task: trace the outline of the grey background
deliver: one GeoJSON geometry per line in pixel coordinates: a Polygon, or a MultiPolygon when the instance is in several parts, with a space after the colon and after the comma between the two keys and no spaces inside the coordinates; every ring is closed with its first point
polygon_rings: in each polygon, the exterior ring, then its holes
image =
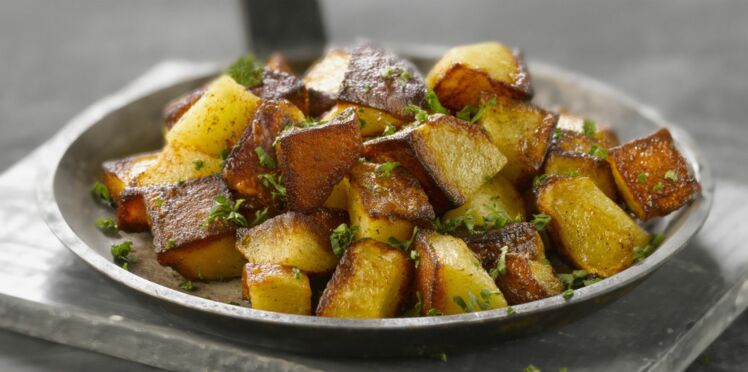
{"type": "MultiPolygon", "coordinates": [[[[523,48],[527,57],[548,62],[595,77],[656,108],[669,120],[688,129],[706,153],[718,177],[748,182],[746,146],[748,142],[748,125],[743,118],[748,111],[748,2],[715,0],[651,1],[459,1],[379,1],[323,1],[323,10],[331,40],[340,44],[358,37],[401,43],[453,44],[492,39],[523,48]]],[[[0,170],[5,169],[52,135],[65,122],[96,99],[121,87],[159,61],[168,58],[199,60],[230,60],[245,50],[240,15],[235,1],[107,1],[81,0],[43,1],[1,0],[0,9],[0,170]]],[[[0,331],[0,370],[130,370],[142,366],[0,331]]],[[[748,370],[748,316],[741,317],[690,369],[697,371],[748,370]]]]}

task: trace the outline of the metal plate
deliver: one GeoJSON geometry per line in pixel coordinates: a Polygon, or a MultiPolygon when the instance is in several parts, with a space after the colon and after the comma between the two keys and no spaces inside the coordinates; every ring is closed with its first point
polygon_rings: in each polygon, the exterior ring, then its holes
{"type": "MultiPolygon", "coordinates": [[[[418,354],[471,346],[484,340],[495,341],[569,322],[621,296],[675,253],[696,233],[706,218],[712,201],[714,185],[706,163],[687,134],[662,120],[654,111],[595,81],[540,63],[531,63],[530,68],[536,89],[536,102],[545,107],[559,105],[613,125],[623,141],[645,135],[662,126],[668,126],[703,187],[702,195],[691,204],[668,217],[646,226],[651,230],[664,233],[667,238],[660,248],[646,260],[613,277],[576,291],[573,299],[566,301],[559,296],[513,307],[515,313],[509,316],[504,309],[450,316],[369,320],[334,319],[273,313],[235,306],[194,296],[142,278],[113,264],[108,250],[113,241],[96,230],[92,222],[102,214],[102,208],[92,202],[89,191],[91,183],[99,178],[101,161],[157,148],[161,145],[161,109],[168,100],[203,82],[217,71],[209,67],[178,82],[160,82],[147,91],[132,95],[110,97],[87,110],[88,114],[65,128],[50,145],[49,154],[53,169],[43,174],[38,194],[45,221],[62,242],[86,262],[115,281],[146,295],[161,305],[174,322],[238,342],[308,353],[360,356],[418,354]]],[[[434,59],[412,58],[422,69],[429,66],[434,59]]]]}

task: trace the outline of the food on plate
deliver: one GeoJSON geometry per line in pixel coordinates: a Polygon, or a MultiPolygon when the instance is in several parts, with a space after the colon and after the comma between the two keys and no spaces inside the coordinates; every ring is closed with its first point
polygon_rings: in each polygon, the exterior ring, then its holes
{"type": "MultiPolygon", "coordinates": [[[[413,63],[371,43],[330,50],[298,79],[283,54],[272,55],[264,66],[252,56],[242,57],[215,78],[176,98],[163,109],[166,143],[161,150],[103,162],[103,181],[92,190],[107,204],[116,208],[117,223],[108,219],[107,230],[150,233],[157,259],[167,273],[210,287],[215,280],[243,295],[243,305],[254,309],[300,315],[351,318],[381,318],[449,315],[498,309],[509,317],[515,311],[511,307],[555,296],[569,301],[575,289],[615,275],[651,255],[664,238],[645,230],[639,222],[667,215],[697,198],[701,186],[667,129],[621,144],[614,126],[559,108],[550,109],[531,102],[534,87],[520,52],[496,42],[457,46],[442,57],[424,79],[413,63]]],[[[118,256],[128,270],[139,263],[118,256]]]]}

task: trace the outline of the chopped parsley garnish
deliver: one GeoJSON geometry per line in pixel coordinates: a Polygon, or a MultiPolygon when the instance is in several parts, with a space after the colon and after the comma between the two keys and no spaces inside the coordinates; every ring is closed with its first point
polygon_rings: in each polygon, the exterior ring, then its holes
{"type": "Polygon", "coordinates": [[[428,316],[442,316],[443,314],[444,313],[440,310],[435,308],[432,308],[428,310],[426,314],[428,316]]]}
{"type": "Polygon", "coordinates": [[[592,136],[597,132],[597,128],[596,124],[593,120],[586,118],[585,117],[583,124],[583,133],[587,136],[592,136]]]}
{"type": "Polygon", "coordinates": [[[447,360],[447,354],[444,352],[440,352],[436,354],[435,353],[434,357],[439,360],[443,362],[446,362],[447,360]]]}
{"type": "Polygon", "coordinates": [[[175,243],[175,241],[171,239],[169,239],[166,244],[162,251],[162,253],[167,251],[174,247],[175,243]]]}
{"type": "Polygon", "coordinates": [[[384,162],[386,163],[378,164],[375,168],[375,173],[376,171],[378,177],[383,178],[389,178],[391,175],[392,171],[396,168],[400,166],[400,162],[384,162]]]}
{"type": "Polygon", "coordinates": [[[543,175],[538,175],[534,177],[533,182],[533,188],[537,188],[542,182],[546,180],[549,176],[548,174],[541,174],[543,175]]]}
{"type": "Polygon", "coordinates": [[[495,280],[500,276],[504,275],[506,271],[506,257],[508,250],[508,246],[504,246],[500,248],[500,255],[497,261],[496,267],[489,271],[489,275],[495,280]]]}
{"type": "Polygon", "coordinates": [[[652,239],[649,244],[648,244],[643,247],[634,247],[633,254],[635,262],[640,262],[649,256],[661,245],[664,240],[664,235],[660,234],[656,234],[652,239]]]}
{"type": "Polygon", "coordinates": [[[416,226],[412,232],[410,239],[404,241],[400,241],[394,237],[390,236],[388,239],[388,244],[393,247],[399,249],[404,252],[408,252],[414,240],[418,230],[416,226]]]}
{"type": "Polygon", "coordinates": [[[301,278],[301,271],[298,267],[294,267],[293,266],[292,271],[296,280],[300,280],[301,278]]]}
{"type": "Polygon", "coordinates": [[[205,164],[203,160],[197,160],[193,162],[193,165],[195,170],[199,170],[203,168],[205,164]]]}
{"type": "Polygon", "coordinates": [[[422,296],[420,292],[416,290],[415,294],[417,300],[413,307],[405,312],[403,315],[409,317],[416,317],[421,315],[422,309],[422,296]]]}
{"type": "Polygon", "coordinates": [[[213,206],[209,215],[205,222],[201,226],[204,228],[218,220],[222,221],[224,223],[233,225],[239,227],[247,227],[249,226],[244,216],[239,211],[240,206],[245,202],[245,199],[239,199],[233,203],[224,195],[220,195],[215,197],[213,206]]]}
{"type": "Polygon", "coordinates": [[[108,189],[102,182],[98,181],[93,184],[91,191],[94,195],[103,202],[112,205],[113,201],[108,189]]]}
{"type": "Polygon", "coordinates": [[[593,144],[588,154],[602,159],[607,159],[608,154],[608,150],[604,148],[600,147],[596,144],[593,144]]]}
{"type": "Polygon", "coordinates": [[[362,118],[359,118],[359,124],[360,128],[364,128],[367,124],[367,121],[362,118]]]}
{"type": "Polygon", "coordinates": [[[573,170],[569,170],[566,175],[569,177],[575,177],[579,176],[580,173],[578,169],[571,169],[573,170]]]}
{"type": "Polygon", "coordinates": [[[512,306],[507,306],[506,311],[507,315],[512,315],[516,313],[512,306]]]}
{"type": "Polygon", "coordinates": [[[98,219],[95,223],[95,224],[98,229],[106,234],[113,234],[117,232],[117,225],[111,217],[106,217],[108,218],[104,218],[98,219]]]}
{"type": "Polygon", "coordinates": [[[437,96],[433,90],[429,89],[426,94],[425,97],[426,102],[430,110],[436,113],[444,114],[448,114],[449,112],[440,102],[437,96]]]}
{"type": "Polygon", "coordinates": [[[330,236],[330,240],[333,252],[338,258],[342,257],[346,249],[354,242],[355,236],[358,230],[358,226],[349,226],[344,223],[336,227],[332,232],[330,236]]]}
{"type": "Polygon", "coordinates": [[[329,121],[325,120],[317,120],[311,117],[306,117],[305,119],[297,123],[296,126],[303,128],[308,128],[326,124],[329,121]]]}
{"type": "Polygon", "coordinates": [[[472,213],[472,209],[468,209],[464,215],[451,217],[442,221],[439,217],[435,221],[435,226],[438,232],[442,233],[446,233],[453,232],[462,226],[466,226],[470,231],[471,230],[468,226],[474,227],[474,217],[472,213]]]}
{"type": "Polygon", "coordinates": [[[483,288],[480,293],[480,299],[475,296],[471,291],[468,291],[467,296],[467,301],[460,296],[454,296],[452,301],[456,304],[466,313],[480,311],[489,309],[492,301],[492,295],[494,294],[487,289],[483,288]]]}
{"type": "Polygon", "coordinates": [[[427,121],[428,117],[428,113],[420,107],[412,103],[408,103],[404,110],[405,115],[406,114],[413,114],[418,122],[423,122],[427,121]]]}
{"type": "Polygon", "coordinates": [[[672,170],[669,170],[665,173],[664,178],[674,182],[677,182],[678,180],[678,176],[676,172],[672,170]]]}
{"type": "Polygon", "coordinates": [[[595,277],[595,278],[588,279],[584,279],[583,282],[584,286],[589,286],[598,282],[602,280],[603,279],[599,278],[595,277]]]}
{"type": "MultiPolygon", "coordinates": [[[[509,217],[505,212],[498,210],[495,204],[489,205],[485,205],[491,210],[488,215],[483,216],[484,224],[480,226],[480,230],[487,231],[493,229],[498,229],[502,228],[512,220],[509,217]]],[[[520,218],[521,221],[521,215],[520,218]]]]}
{"type": "Polygon", "coordinates": [[[555,129],[554,127],[553,140],[559,140],[562,133],[562,132],[561,128],[556,127],[555,129]]]}
{"type": "Polygon", "coordinates": [[[496,106],[497,102],[495,97],[492,97],[480,104],[477,108],[473,106],[466,106],[456,114],[458,118],[468,122],[473,123],[477,122],[484,114],[486,109],[490,106],[496,106]]]}
{"type": "Polygon", "coordinates": [[[256,87],[262,85],[262,80],[263,66],[256,61],[254,56],[250,54],[241,57],[228,67],[226,73],[234,79],[238,83],[250,88],[256,87]]]}
{"type": "Polygon", "coordinates": [[[221,160],[226,160],[228,157],[230,153],[230,149],[229,148],[225,148],[218,154],[221,160]]]}
{"type": "Polygon", "coordinates": [[[393,134],[397,131],[397,129],[392,123],[388,122],[387,122],[384,130],[383,131],[382,136],[385,136],[393,134]]]}
{"type": "Polygon", "coordinates": [[[659,191],[663,190],[664,186],[664,184],[660,181],[658,181],[653,187],[653,191],[659,191]]]}
{"type": "Polygon", "coordinates": [[[270,190],[273,198],[282,202],[285,202],[286,198],[286,189],[284,185],[283,178],[281,175],[271,174],[261,174],[260,176],[262,184],[266,189],[270,190]]]}
{"type": "Polygon", "coordinates": [[[637,182],[640,183],[646,183],[648,177],[648,173],[644,172],[640,173],[639,173],[637,177],[637,182]]]}
{"type": "Polygon", "coordinates": [[[399,78],[401,83],[405,84],[413,78],[412,74],[407,70],[404,70],[400,75],[400,77],[399,78]]]}
{"type": "Polygon", "coordinates": [[[196,291],[199,288],[193,284],[192,281],[188,280],[184,280],[179,284],[179,288],[185,291],[192,292],[196,291]]]}
{"type": "Polygon", "coordinates": [[[410,259],[414,261],[414,267],[417,269],[419,267],[420,263],[420,256],[416,250],[411,250],[410,253],[410,259]]]}
{"type": "Polygon", "coordinates": [[[551,217],[545,214],[536,214],[534,215],[533,216],[533,220],[531,221],[535,226],[538,231],[543,231],[548,225],[551,221],[551,217]]]}
{"type": "Polygon", "coordinates": [[[372,85],[368,83],[367,82],[364,86],[364,91],[368,93],[372,88],[372,85]]]}
{"type": "Polygon", "coordinates": [[[122,267],[128,271],[130,263],[134,263],[138,260],[136,258],[130,255],[132,248],[132,241],[128,240],[118,244],[112,245],[110,251],[113,258],[115,262],[119,263],[121,262],[122,267]]]}
{"type": "Polygon", "coordinates": [[[254,150],[259,159],[260,165],[266,168],[271,169],[276,169],[276,163],[274,159],[265,151],[263,147],[257,146],[254,150]]]}
{"type": "Polygon", "coordinates": [[[413,78],[413,77],[410,71],[400,68],[383,68],[380,73],[383,78],[387,79],[391,78],[398,77],[401,83],[405,84],[413,78]]]}
{"type": "Polygon", "coordinates": [[[256,210],[255,213],[255,217],[252,222],[250,226],[255,226],[260,224],[267,220],[269,216],[268,212],[268,208],[267,207],[265,208],[260,210],[256,210]]]}
{"type": "Polygon", "coordinates": [[[161,198],[157,198],[155,201],[155,203],[156,207],[161,208],[164,202],[165,201],[161,198]]]}
{"type": "Polygon", "coordinates": [[[532,364],[530,364],[522,371],[525,372],[542,372],[540,369],[532,364]]]}
{"type": "Polygon", "coordinates": [[[562,293],[562,297],[567,301],[573,297],[574,293],[574,289],[570,288],[568,288],[563,292],[562,293]]]}

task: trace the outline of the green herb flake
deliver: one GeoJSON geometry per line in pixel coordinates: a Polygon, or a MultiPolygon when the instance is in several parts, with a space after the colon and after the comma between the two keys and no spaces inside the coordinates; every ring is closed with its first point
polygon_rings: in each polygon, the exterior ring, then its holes
{"type": "Polygon", "coordinates": [[[195,170],[199,170],[203,168],[205,164],[203,160],[197,160],[193,162],[193,165],[195,170]]]}
{"type": "Polygon", "coordinates": [[[568,171],[567,172],[567,177],[576,177],[580,175],[580,173],[578,169],[573,169],[568,171]]]}
{"type": "Polygon", "coordinates": [[[230,153],[230,150],[227,148],[225,148],[218,154],[221,160],[226,160],[228,157],[230,153]]]}
{"type": "Polygon", "coordinates": [[[338,258],[342,257],[346,249],[354,242],[355,236],[358,231],[358,226],[349,226],[344,223],[336,227],[332,232],[330,236],[330,240],[333,252],[338,258]]]}
{"type": "Polygon", "coordinates": [[[281,202],[286,202],[286,189],[284,185],[283,177],[281,175],[266,173],[268,174],[261,174],[260,177],[262,183],[265,188],[271,191],[272,198],[281,202]]]}
{"type": "Polygon", "coordinates": [[[263,147],[257,146],[254,150],[259,159],[260,165],[266,168],[271,169],[276,169],[276,163],[274,159],[265,151],[263,147]]]}
{"type": "Polygon", "coordinates": [[[444,114],[448,114],[449,112],[440,102],[437,96],[433,90],[429,89],[426,94],[425,97],[426,102],[430,110],[436,113],[444,114]]]}
{"type": "Polygon", "coordinates": [[[118,228],[117,225],[111,217],[106,217],[108,218],[104,218],[98,219],[95,223],[95,224],[98,229],[106,234],[112,234],[116,233],[118,228]]]}
{"type": "Polygon", "coordinates": [[[239,211],[241,206],[245,201],[245,199],[239,199],[232,204],[230,199],[223,195],[215,196],[213,207],[212,205],[211,211],[205,222],[201,226],[204,228],[217,221],[221,221],[224,223],[233,225],[237,227],[250,227],[243,215],[239,211]]]}
{"type": "Polygon", "coordinates": [[[263,66],[255,60],[255,56],[249,54],[240,58],[230,65],[226,71],[226,73],[234,79],[238,83],[250,88],[256,87],[262,85],[262,80],[263,66]]]}
{"type": "Polygon", "coordinates": [[[444,313],[440,310],[435,308],[432,308],[428,310],[426,314],[428,316],[442,316],[443,314],[444,313]]]}
{"type": "Polygon", "coordinates": [[[533,188],[536,188],[546,180],[549,176],[548,174],[541,174],[543,175],[538,175],[534,177],[533,182],[533,188]]]}
{"type": "Polygon", "coordinates": [[[390,135],[396,133],[397,129],[392,123],[388,122],[387,122],[384,130],[383,131],[382,136],[385,136],[390,135]]]}
{"type": "Polygon", "coordinates": [[[365,127],[367,125],[367,121],[362,118],[359,118],[359,124],[361,129],[365,127]]]}
{"type": "Polygon", "coordinates": [[[673,182],[677,182],[678,180],[678,176],[676,172],[672,170],[669,170],[665,173],[664,178],[673,182]]]}
{"type": "Polygon", "coordinates": [[[643,172],[641,173],[639,173],[637,177],[637,182],[643,184],[647,182],[648,174],[649,173],[643,172]]]}
{"type": "Polygon", "coordinates": [[[506,311],[507,315],[512,315],[516,314],[516,312],[513,308],[512,306],[507,306],[506,311]]]}
{"type": "Polygon", "coordinates": [[[192,281],[188,280],[184,280],[179,284],[179,288],[183,290],[189,292],[193,292],[195,291],[199,288],[193,284],[192,281]]]}
{"type": "Polygon", "coordinates": [[[111,196],[107,187],[101,182],[97,180],[91,188],[91,192],[101,201],[107,204],[112,204],[113,200],[111,196]]]}
{"type": "Polygon", "coordinates": [[[535,226],[538,231],[544,231],[551,221],[551,217],[545,214],[536,214],[534,215],[533,216],[533,220],[531,221],[535,226]]]}
{"type": "Polygon", "coordinates": [[[156,206],[156,207],[161,208],[164,202],[165,201],[161,198],[157,198],[154,202],[156,206]]]}
{"type": "Polygon", "coordinates": [[[542,372],[540,369],[532,364],[530,364],[522,371],[525,372],[542,372]]]}
{"type": "Polygon", "coordinates": [[[446,362],[447,360],[447,354],[444,352],[440,352],[436,354],[435,353],[434,357],[439,360],[443,362],[446,362]]]}
{"type": "Polygon", "coordinates": [[[498,259],[495,267],[489,271],[489,275],[495,280],[500,276],[504,275],[506,271],[506,256],[508,252],[508,246],[503,246],[500,250],[500,255],[498,259]]]}
{"type": "Polygon", "coordinates": [[[653,187],[653,191],[660,191],[664,189],[664,184],[660,181],[658,181],[653,187]]]}
{"type": "Polygon", "coordinates": [[[251,227],[258,225],[262,223],[268,219],[269,215],[268,209],[267,207],[265,208],[260,210],[256,210],[255,212],[255,216],[250,226],[251,227]]]}
{"type": "Polygon", "coordinates": [[[128,240],[121,243],[117,244],[111,246],[110,252],[115,262],[122,262],[122,267],[129,271],[129,263],[134,263],[138,260],[136,258],[130,255],[132,248],[132,241],[128,240]]]}
{"type": "Polygon", "coordinates": [[[574,289],[570,288],[568,288],[562,293],[562,297],[566,300],[568,301],[569,300],[573,297],[574,293],[574,289]]]}
{"type": "MultiPolygon", "coordinates": [[[[404,241],[400,241],[394,237],[390,236],[388,239],[388,244],[393,247],[399,249],[405,253],[407,253],[415,239],[418,229],[417,227],[414,227],[410,238],[404,241]]],[[[411,256],[412,258],[412,253],[411,256]]]]}
{"type": "Polygon", "coordinates": [[[562,132],[561,128],[556,127],[555,129],[554,127],[553,139],[554,141],[558,141],[560,139],[562,132]]]}
{"type": "Polygon", "coordinates": [[[412,317],[416,317],[421,315],[422,307],[422,296],[420,292],[416,290],[415,294],[417,300],[413,307],[405,312],[403,316],[412,317]]]}
{"type": "Polygon", "coordinates": [[[294,267],[293,266],[292,271],[296,280],[300,280],[301,278],[301,271],[298,267],[294,267]]]}
{"type": "Polygon", "coordinates": [[[420,107],[412,103],[408,103],[404,110],[404,114],[413,114],[415,117],[416,121],[420,122],[424,122],[428,120],[428,113],[420,107]]]}
{"type": "Polygon", "coordinates": [[[477,297],[470,291],[467,292],[467,300],[466,300],[460,296],[453,296],[453,302],[459,306],[465,313],[487,310],[490,308],[493,293],[491,293],[487,288],[483,288],[480,293],[480,298],[477,297]]]}
{"type": "Polygon", "coordinates": [[[607,159],[608,155],[608,150],[604,148],[600,147],[596,144],[593,144],[588,154],[602,159],[607,159]]]}
{"type": "Polygon", "coordinates": [[[593,120],[586,118],[585,117],[583,124],[583,133],[587,136],[593,137],[596,132],[597,132],[597,128],[596,124],[593,120]]]}
{"type": "Polygon", "coordinates": [[[389,178],[391,175],[392,171],[396,168],[400,166],[400,162],[384,162],[386,163],[378,164],[375,168],[375,173],[376,171],[378,177],[383,178],[389,178]]]}
{"type": "Polygon", "coordinates": [[[411,250],[410,253],[410,259],[414,261],[414,267],[417,269],[419,267],[420,263],[420,257],[419,253],[415,250],[411,250]]]}
{"type": "Polygon", "coordinates": [[[640,262],[651,255],[663,242],[665,238],[663,234],[655,234],[649,243],[643,247],[635,247],[633,251],[634,261],[636,262],[640,262]]]}
{"type": "Polygon", "coordinates": [[[495,97],[491,97],[491,98],[487,100],[483,103],[480,105],[475,114],[470,120],[470,123],[476,123],[484,114],[487,108],[496,106],[496,99],[495,97]]]}
{"type": "Polygon", "coordinates": [[[169,239],[166,244],[162,251],[162,253],[167,251],[173,248],[175,244],[175,241],[171,239],[169,239]]]}

